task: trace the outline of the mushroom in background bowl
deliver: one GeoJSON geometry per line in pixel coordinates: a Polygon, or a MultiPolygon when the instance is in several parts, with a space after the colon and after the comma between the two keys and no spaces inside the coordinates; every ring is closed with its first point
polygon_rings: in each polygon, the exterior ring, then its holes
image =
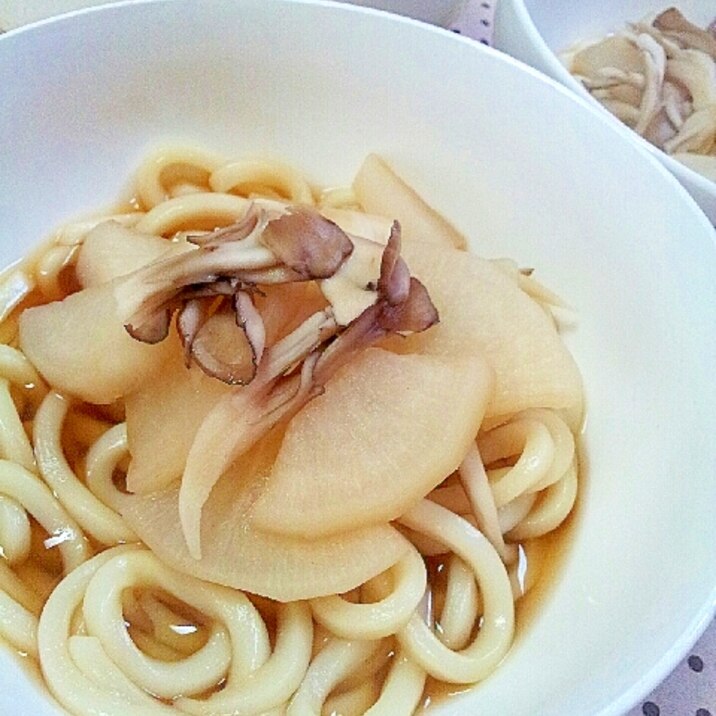
{"type": "Polygon", "coordinates": [[[566,6],[547,0],[505,0],[499,4],[495,30],[495,43],[498,48],[539,69],[606,109],[638,134],[640,139],[679,180],[693,196],[712,222],[716,223],[716,40],[713,27],[715,9],[712,3],[687,0],[674,7],[651,0],[632,0],[625,2],[583,3],[566,6]]]}

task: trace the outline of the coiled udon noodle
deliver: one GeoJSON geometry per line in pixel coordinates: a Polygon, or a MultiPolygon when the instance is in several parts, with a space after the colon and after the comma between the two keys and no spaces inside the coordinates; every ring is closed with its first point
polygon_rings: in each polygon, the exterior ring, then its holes
{"type": "MultiPolygon", "coordinates": [[[[73,290],[73,264],[85,234],[109,215],[65,226],[34,262],[6,274],[0,293],[0,578],[0,636],[14,648],[37,662],[51,694],[72,714],[281,714],[303,716],[326,713],[394,716],[413,714],[427,699],[429,683],[472,684],[487,677],[504,657],[513,639],[516,603],[539,577],[528,557],[543,537],[564,522],[576,502],[578,476],[574,436],[564,417],[551,409],[529,409],[484,426],[459,469],[397,521],[413,547],[387,571],[349,593],[283,604],[174,572],[144,546],[119,514],[120,488],[129,457],[122,406],[90,407],[49,387],[17,347],[17,317],[24,306],[56,300],[73,290]]],[[[133,207],[110,217],[143,232],[170,237],[180,230],[222,226],[243,216],[247,197],[261,196],[324,207],[357,207],[352,191],[342,188],[318,194],[296,170],[266,161],[230,162],[207,152],[179,147],[160,150],[146,160],[139,171],[133,207]]],[[[500,267],[549,312],[555,297],[507,261],[500,267]]]]}

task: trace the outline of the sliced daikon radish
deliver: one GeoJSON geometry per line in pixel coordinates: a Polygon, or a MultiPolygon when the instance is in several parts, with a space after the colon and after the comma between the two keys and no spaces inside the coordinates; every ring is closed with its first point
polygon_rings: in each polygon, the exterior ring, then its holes
{"type": "Polygon", "coordinates": [[[27,309],[20,317],[19,326],[20,347],[49,384],[61,392],[71,394],[96,404],[107,404],[137,389],[159,369],[171,349],[171,340],[155,345],[143,344],[130,337],[117,313],[113,283],[106,283],[81,290],[60,301],[27,309]]]}
{"type": "Polygon", "coordinates": [[[259,497],[252,514],[258,528],[308,537],[333,533],[397,518],[458,467],[479,428],[492,388],[491,372],[479,355],[452,359],[413,355],[398,355],[378,349],[368,349],[343,368],[326,386],[324,394],[310,403],[291,421],[265,490],[259,497]]]}
{"type": "Polygon", "coordinates": [[[263,319],[266,331],[266,344],[270,346],[302,324],[311,315],[329,305],[315,281],[305,281],[307,282],[290,283],[271,286],[265,286],[261,288],[262,293],[255,296],[255,304],[263,319]]]}
{"type": "Polygon", "coordinates": [[[383,245],[387,242],[390,232],[393,219],[388,216],[382,216],[355,210],[330,207],[324,207],[320,211],[323,215],[340,226],[345,232],[354,237],[361,237],[383,245]]]}
{"type": "Polygon", "coordinates": [[[445,219],[434,210],[377,155],[371,154],[365,160],[354,179],[353,188],[358,200],[366,212],[397,220],[401,223],[405,244],[415,240],[430,242],[438,245],[464,248],[466,244],[464,237],[445,219]]]}
{"type": "Polygon", "coordinates": [[[190,556],[180,526],[178,510],[178,490],[170,490],[147,497],[128,496],[123,499],[120,508],[123,516],[150,549],[167,565],[196,577],[282,601],[305,599],[348,591],[390,567],[408,550],[409,544],[394,528],[386,524],[354,531],[346,531],[333,537],[315,540],[307,540],[258,531],[248,520],[247,513],[260,490],[275,453],[275,447],[266,449],[266,440],[276,440],[271,434],[236,463],[233,469],[218,482],[204,508],[202,523],[202,558],[197,561],[190,556]]]}
{"type": "Polygon", "coordinates": [[[396,221],[391,229],[391,236],[382,253],[379,278],[375,287],[378,299],[341,330],[332,307],[313,315],[298,328],[268,351],[252,382],[221,399],[200,426],[188,455],[179,495],[179,514],[190,552],[196,559],[201,556],[200,530],[201,510],[213,487],[230,465],[281,420],[293,417],[312,399],[318,395],[334,376],[363,350],[390,334],[404,334],[427,330],[438,322],[439,316],[423,285],[411,276],[407,266],[400,256],[400,228],[396,221]]]}
{"type": "Polygon", "coordinates": [[[509,414],[531,407],[579,410],[582,403],[582,382],[576,363],[565,346],[552,321],[539,306],[493,263],[468,253],[418,242],[404,242],[403,255],[412,273],[424,283],[440,314],[440,323],[425,333],[412,335],[402,340],[393,337],[386,342],[392,350],[450,356],[457,355],[483,355],[496,373],[495,390],[486,412],[487,417],[509,414]]]}
{"type": "Polygon", "coordinates": [[[205,374],[196,365],[187,370],[179,345],[175,344],[160,372],[140,389],[128,396],[125,401],[128,442],[131,459],[127,476],[127,487],[130,492],[147,494],[164,488],[182,475],[188,453],[197,430],[203,419],[219,399],[231,390],[230,386],[205,374]]]}

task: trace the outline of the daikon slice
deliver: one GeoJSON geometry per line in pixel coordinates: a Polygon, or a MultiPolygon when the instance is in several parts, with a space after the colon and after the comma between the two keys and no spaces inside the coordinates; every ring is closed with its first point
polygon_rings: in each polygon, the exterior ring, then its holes
{"type": "Polygon", "coordinates": [[[195,248],[186,241],[171,241],[158,237],[141,233],[113,221],[108,221],[100,224],[88,233],[81,248],[76,268],[78,279],[83,287],[104,283],[129,273],[162,257],[195,248]]]}
{"type": "Polygon", "coordinates": [[[257,528],[310,538],[383,522],[400,516],[458,467],[478,430],[492,387],[491,372],[479,355],[450,359],[416,355],[398,355],[379,349],[367,349],[328,382],[323,395],[313,400],[291,421],[265,489],[259,497],[252,513],[257,528]]]}
{"type": "Polygon", "coordinates": [[[166,487],[183,473],[188,453],[199,425],[218,400],[231,390],[230,386],[203,373],[197,365],[187,369],[180,346],[176,343],[161,370],[154,378],[125,399],[128,443],[131,459],[127,476],[127,489],[133,493],[147,494],[166,487]]]}
{"type": "Polygon", "coordinates": [[[540,306],[525,293],[501,270],[491,262],[465,252],[418,242],[404,242],[403,255],[412,273],[424,283],[440,314],[440,324],[425,333],[411,335],[403,340],[393,338],[386,342],[392,350],[441,356],[468,355],[484,356],[496,373],[495,389],[486,411],[486,418],[509,414],[532,407],[563,409],[580,412],[582,403],[582,380],[575,361],[565,346],[552,321],[540,306]]]}
{"type": "Polygon", "coordinates": [[[26,309],[20,317],[19,326],[20,347],[49,384],[61,392],[70,394],[96,404],[108,404],[135,390],[158,371],[171,349],[171,340],[154,345],[143,344],[129,337],[117,312],[112,282],[86,288],[68,296],[64,300],[26,309]]]}
{"type": "Polygon", "coordinates": [[[364,161],[353,182],[353,189],[358,200],[366,212],[382,216],[400,221],[405,245],[414,240],[429,242],[442,246],[464,248],[466,244],[463,236],[444,218],[432,208],[388,166],[384,160],[375,154],[370,154],[364,161]]]}
{"type": "Polygon", "coordinates": [[[310,315],[325,308],[328,304],[316,282],[312,281],[300,282],[265,286],[261,287],[261,293],[254,296],[255,304],[261,315],[266,329],[266,345],[272,345],[279,339],[287,335],[305,321],[310,315]]]}
{"type": "Polygon", "coordinates": [[[189,554],[180,525],[178,511],[178,489],[172,489],[150,496],[127,496],[122,499],[120,509],[123,517],[153,552],[165,563],[178,570],[202,579],[251,592],[280,601],[305,599],[348,591],[389,568],[405,553],[409,545],[396,529],[386,524],[342,533],[332,537],[310,540],[261,532],[248,519],[249,509],[261,488],[276,449],[266,448],[266,442],[274,438],[271,434],[237,462],[232,470],[220,479],[204,507],[202,522],[202,558],[196,561],[189,554]]]}
{"type": "Polygon", "coordinates": [[[393,220],[388,215],[383,216],[350,209],[327,207],[320,209],[322,215],[339,225],[344,231],[353,236],[361,237],[383,245],[387,242],[393,220]]]}

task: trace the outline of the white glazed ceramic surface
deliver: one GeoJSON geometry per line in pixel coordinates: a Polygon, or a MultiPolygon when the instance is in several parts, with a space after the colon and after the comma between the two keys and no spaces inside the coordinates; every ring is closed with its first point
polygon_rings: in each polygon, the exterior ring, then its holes
{"type": "MultiPolygon", "coordinates": [[[[565,336],[583,371],[588,402],[581,508],[575,538],[554,588],[497,673],[471,693],[436,710],[436,714],[494,714],[556,716],[620,715],[669,672],[711,617],[716,596],[715,446],[716,254],[713,229],[683,189],[657,162],[585,101],[499,53],[425,25],[357,8],[263,0],[228,3],[178,1],[133,4],[76,14],[0,38],[0,140],[3,154],[0,164],[0,264],[16,260],[64,219],[113,202],[146,150],[169,138],[189,141],[237,156],[270,155],[296,164],[317,181],[328,185],[348,182],[368,151],[380,152],[469,238],[473,250],[487,256],[512,256],[563,295],[576,309],[577,319],[565,336]]],[[[57,712],[5,652],[0,657],[0,713],[45,715],[57,712]]]]}
{"type": "MultiPolygon", "coordinates": [[[[598,2],[562,2],[558,0],[498,0],[495,27],[494,46],[544,72],[587,99],[605,113],[601,106],[567,70],[556,55],[576,42],[585,39],[596,39],[623,28],[626,23],[639,20],[676,4],[689,20],[704,27],[716,17],[716,4],[711,0],[681,0],[677,3],[661,0],[605,0],[598,2]]],[[[693,196],[712,222],[716,225],[716,184],[678,162],[646,141],[614,119],[630,137],[653,153],[679,180],[693,196]]]]}
{"type": "MultiPolygon", "coordinates": [[[[30,0],[0,0],[0,27],[7,30],[16,28],[29,23],[78,9],[108,4],[119,0],[30,0]]],[[[402,15],[433,24],[445,27],[457,15],[468,0],[338,0],[361,6],[373,8],[402,15]]]]}

